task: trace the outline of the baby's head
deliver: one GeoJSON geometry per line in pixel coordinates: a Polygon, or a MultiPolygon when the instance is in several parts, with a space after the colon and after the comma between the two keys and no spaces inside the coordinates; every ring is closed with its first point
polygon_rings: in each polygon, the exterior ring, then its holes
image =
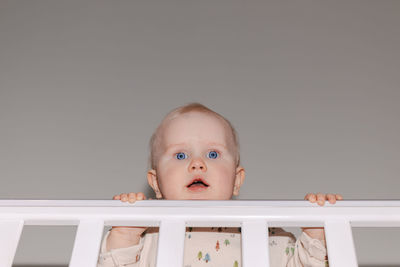
{"type": "Polygon", "coordinates": [[[237,195],[245,177],[245,170],[240,166],[239,147],[236,132],[229,121],[219,114],[198,103],[194,103],[174,109],[166,115],[153,135],[150,142],[150,157],[151,169],[147,173],[148,182],[155,192],[157,198],[172,199],[231,199],[232,195],[237,195]]]}

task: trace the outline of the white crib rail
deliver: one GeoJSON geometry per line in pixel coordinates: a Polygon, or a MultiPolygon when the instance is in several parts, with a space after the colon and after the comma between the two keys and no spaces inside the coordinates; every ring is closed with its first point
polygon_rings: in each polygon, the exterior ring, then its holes
{"type": "Polygon", "coordinates": [[[104,224],[103,220],[81,220],[79,224],[77,232],[71,259],[69,265],[70,267],[91,266],[96,266],[101,240],[101,236],[103,232],[104,224]]]}
{"type": "Polygon", "coordinates": [[[267,201],[263,200],[231,201],[165,201],[149,200],[137,202],[133,205],[110,200],[0,200],[0,266],[11,267],[23,225],[78,225],[74,247],[69,267],[95,267],[97,260],[100,244],[102,231],[104,226],[160,226],[159,246],[157,258],[157,267],[173,267],[182,266],[183,256],[184,234],[186,226],[222,226],[242,227],[242,258],[244,267],[269,267],[267,227],[320,227],[325,226],[330,267],[356,267],[357,263],[351,227],[400,227],[400,201],[341,201],[334,205],[327,204],[323,208],[304,201],[267,201]]]}
{"type": "Polygon", "coordinates": [[[0,223],[0,266],[11,266],[13,261],[14,255],[19,241],[23,226],[23,221],[21,220],[9,221],[5,220],[1,220],[0,223]]]}

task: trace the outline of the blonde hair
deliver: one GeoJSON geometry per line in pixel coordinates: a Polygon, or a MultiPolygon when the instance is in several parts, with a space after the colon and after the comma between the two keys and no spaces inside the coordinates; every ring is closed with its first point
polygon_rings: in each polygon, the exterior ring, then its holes
{"type": "Polygon", "coordinates": [[[226,124],[231,133],[233,146],[234,146],[234,152],[236,160],[236,164],[238,167],[240,162],[239,145],[238,136],[236,131],[230,122],[230,121],[218,113],[199,103],[192,103],[176,108],[168,113],[163,119],[151,137],[149,145],[150,145],[150,157],[149,161],[151,169],[156,169],[157,165],[157,152],[161,144],[161,139],[160,134],[167,123],[181,115],[192,112],[198,112],[211,115],[219,119],[226,124]]]}

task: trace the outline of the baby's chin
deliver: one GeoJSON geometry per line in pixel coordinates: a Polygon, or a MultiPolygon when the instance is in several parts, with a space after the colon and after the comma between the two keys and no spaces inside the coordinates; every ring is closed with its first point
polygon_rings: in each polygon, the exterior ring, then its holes
{"type": "Polygon", "coordinates": [[[204,192],[186,192],[180,195],[165,195],[164,198],[166,200],[232,200],[232,194],[212,194],[212,192],[206,192],[202,191],[204,192]]]}
{"type": "Polygon", "coordinates": [[[187,196],[177,199],[174,200],[216,200],[210,197],[204,196],[196,195],[194,196],[187,196]]]}
{"type": "Polygon", "coordinates": [[[190,196],[186,198],[185,198],[181,200],[231,200],[232,198],[221,197],[198,195],[193,195],[191,196],[190,196]]]}

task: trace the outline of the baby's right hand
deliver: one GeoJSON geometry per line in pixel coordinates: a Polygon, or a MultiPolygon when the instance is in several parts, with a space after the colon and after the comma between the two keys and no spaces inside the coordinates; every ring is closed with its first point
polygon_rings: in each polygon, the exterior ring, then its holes
{"type": "Polygon", "coordinates": [[[113,200],[121,200],[122,202],[126,202],[133,203],[137,201],[138,200],[145,200],[146,198],[144,194],[145,193],[139,192],[140,193],[136,193],[130,192],[132,193],[123,193],[119,195],[115,195],[113,198],[113,200]]]}
{"type": "MultiPolygon", "coordinates": [[[[122,193],[113,197],[113,200],[120,200],[123,202],[135,203],[137,200],[145,200],[146,198],[143,192],[136,193],[130,192],[132,193],[122,193]]],[[[131,227],[125,226],[114,226],[112,230],[112,231],[117,232],[123,233],[132,234],[136,232],[140,235],[148,228],[146,227],[135,227],[129,226],[131,227]]]]}
{"type": "MultiPolygon", "coordinates": [[[[107,241],[107,251],[113,249],[135,245],[139,243],[140,237],[147,227],[123,226],[113,226],[107,241]]],[[[120,200],[123,202],[135,203],[138,200],[144,200],[146,199],[145,195],[141,192],[137,193],[127,193],[129,194],[124,193],[114,196],[112,200],[120,200]]]]}

